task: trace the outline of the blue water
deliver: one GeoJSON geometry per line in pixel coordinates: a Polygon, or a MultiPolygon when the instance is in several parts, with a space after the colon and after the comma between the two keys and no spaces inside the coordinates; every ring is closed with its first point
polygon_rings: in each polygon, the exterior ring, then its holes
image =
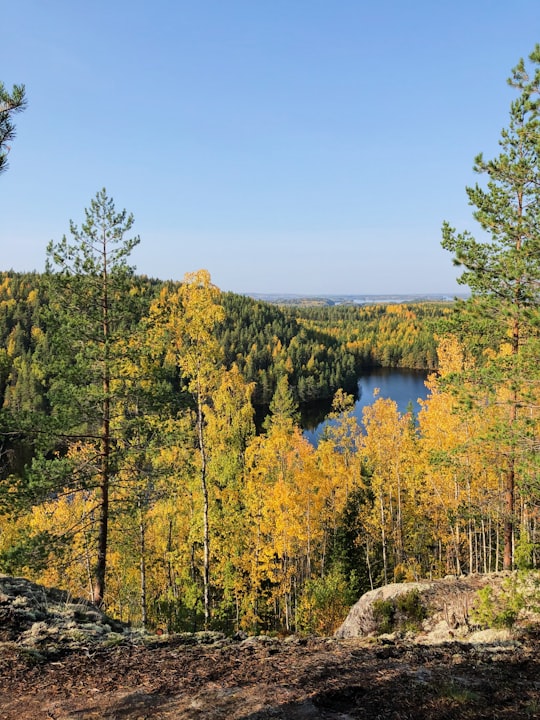
{"type": "MultiPolygon", "coordinates": [[[[404,413],[411,402],[415,412],[421,410],[417,399],[426,399],[428,392],[425,383],[427,372],[401,369],[377,369],[364,374],[358,381],[358,399],[355,404],[355,413],[361,425],[364,407],[373,403],[375,399],[373,393],[377,387],[380,391],[378,397],[389,398],[396,402],[399,412],[404,413]]],[[[325,420],[312,430],[304,430],[304,436],[316,445],[325,425],[329,421],[325,420]]]]}

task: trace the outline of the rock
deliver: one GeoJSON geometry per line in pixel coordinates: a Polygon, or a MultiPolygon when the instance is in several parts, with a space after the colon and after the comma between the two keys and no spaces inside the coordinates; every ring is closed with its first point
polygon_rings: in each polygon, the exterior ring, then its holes
{"type": "Polygon", "coordinates": [[[46,588],[23,578],[0,575],[0,641],[15,641],[22,647],[39,649],[40,652],[49,649],[56,651],[63,648],[72,648],[94,642],[100,642],[114,630],[118,633],[125,633],[126,626],[110,618],[98,608],[86,601],[72,598],[69,593],[53,588],[46,588]]]}
{"type": "Polygon", "coordinates": [[[410,582],[412,583],[394,583],[369,591],[363,595],[350,611],[345,621],[337,631],[335,635],[339,638],[361,637],[376,634],[379,629],[379,624],[373,612],[374,602],[392,600],[399,596],[412,591],[417,591],[420,595],[431,587],[432,583],[410,582]]]}
{"type": "MultiPolygon", "coordinates": [[[[499,590],[509,573],[495,573],[487,575],[473,575],[465,577],[446,577],[439,580],[390,584],[370,591],[363,595],[351,609],[346,619],[336,633],[337,638],[354,638],[377,635],[381,633],[380,620],[374,613],[374,604],[378,601],[387,602],[386,607],[391,614],[393,607],[398,607],[397,598],[411,592],[417,593],[419,602],[424,611],[425,617],[417,622],[416,639],[426,643],[457,640],[470,636],[477,628],[473,627],[470,614],[478,591],[487,584],[499,590]]],[[[401,626],[405,630],[409,629],[405,612],[401,626]]],[[[399,632],[400,628],[399,624],[395,631],[399,632]]]]}

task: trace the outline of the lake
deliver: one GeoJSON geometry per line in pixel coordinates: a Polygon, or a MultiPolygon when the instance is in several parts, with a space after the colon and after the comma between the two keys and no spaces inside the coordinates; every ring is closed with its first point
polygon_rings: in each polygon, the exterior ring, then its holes
{"type": "MultiPolygon", "coordinates": [[[[408,404],[412,402],[414,411],[418,412],[420,408],[417,399],[426,399],[428,392],[425,383],[428,373],[423,371],[389,368],[381,368],[370,371],[366,371],[360,378],[358,382],[358,398],[355,404],[355,414],[361,424],[363,409],[374,402],[374,389],[379,388],[379,397],[389,398],[395,401],[401,414],[406,412],[408,404]]],[[[315,446],[323,431],[326,420],[309,423],[307,418],[304,423],[304,434],[315,446]]]]}

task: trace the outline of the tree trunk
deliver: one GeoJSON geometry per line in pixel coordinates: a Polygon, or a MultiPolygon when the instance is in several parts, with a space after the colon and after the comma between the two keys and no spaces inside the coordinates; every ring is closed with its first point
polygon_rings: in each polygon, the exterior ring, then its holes
{"type": "Polygon", "coordinates": [[[204,419],[201,393],[199,389],[197,396],[197,425],[199,448],[201,463],[200,479],[203,498],[203,584],[204,606],[204,629],[208,628],[210,620],[210,547],[209,522],[209,499],[207,479],[207,465],[206,450],[204,434],[204,419]]]}
{"type": "Polygon", "coordinates": [[[145,527],[141,503],[139,500],[139,552],[140,556],[139,560],[140,570],[140,598],[141,620],[142,627],[146,628],[148,619],[147,614],[146,576],[146,536],[145,527]]]}
{"type": "Polygon", "coordinates": [[[104,601],[108,537],[109,503],[110,443],[109,400],[107,396],[104,405],[103,433],[102,446],[102,463],[100,483],[99,487],[101,496],[100,500],[99,517],[98,544],[95,578],[93,597],[93,601],[98,607],[102,606],[104,601]]]}
{"type": "Polygon", "coordinates": [[[102,423],[102,451],[100,485],[101,498],[100,503],[98,545],[93,602],[97,605],[102,606],[104,601],[108,538],[109,500],[109,493],[111,440],[110,431],[110,393],[109,318],[108,276],[107,257],[107,235],[103,233],[102,306],[103,368],[103,400],[102,423]]]}
{"type": "Polygon", "coordinates": [[[513,524],[514,510],[515,482],[514,462],[512,457],[510,463],[505,475],[505,503],[504,540],[503,570],[512,570],[513,564],[513,536],[514,522],[513,524]]]}
{"type": "Polygon", "coordinates": [[[379,497],[380,502],[381,522],[381,539],[383,562],[384,584],[388,584],[388,577],[387,554],[386,540],[385,525],[385,519],[383,499],[382,492],[379,497]]]}

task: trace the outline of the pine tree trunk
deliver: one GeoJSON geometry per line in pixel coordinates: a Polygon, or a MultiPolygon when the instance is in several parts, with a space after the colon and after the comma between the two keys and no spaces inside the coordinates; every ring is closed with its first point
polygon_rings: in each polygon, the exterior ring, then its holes
{"type": "Polygon", "coordinates": [[[107,397],[104,405],[106,409],[103,424],[102,457],[102,463],[100,483],[100,499],[99,518],[98,545],[93,598],[93,602],[98,606],[102,606],[104,601],[108,535],[109,503],[109,484],[110,440],[109,402],[107,397]]]}
{"type": "Polygon", "coordinates": [[[109,316],[108,278],[107,255],[107,238],[104,232],[103,240],[102,307],[103,366],[103,392],[102,429],[102,458],[100,484],[100,504],[97,559],[93,601],[97,606],[102,606],[104,602],[108,536],[109,502],[110,461],[111,448],[110,443],[110,397],[109,316]]]}
{"type": "Polygon", "coordinates": [[[514,511],[515,479],[514,462],[512,457],[505,476],[505,503],[504,540],[503,570],[511,570],[513,566],[513,531],[514,527],[513,523],[514,511]]]}

